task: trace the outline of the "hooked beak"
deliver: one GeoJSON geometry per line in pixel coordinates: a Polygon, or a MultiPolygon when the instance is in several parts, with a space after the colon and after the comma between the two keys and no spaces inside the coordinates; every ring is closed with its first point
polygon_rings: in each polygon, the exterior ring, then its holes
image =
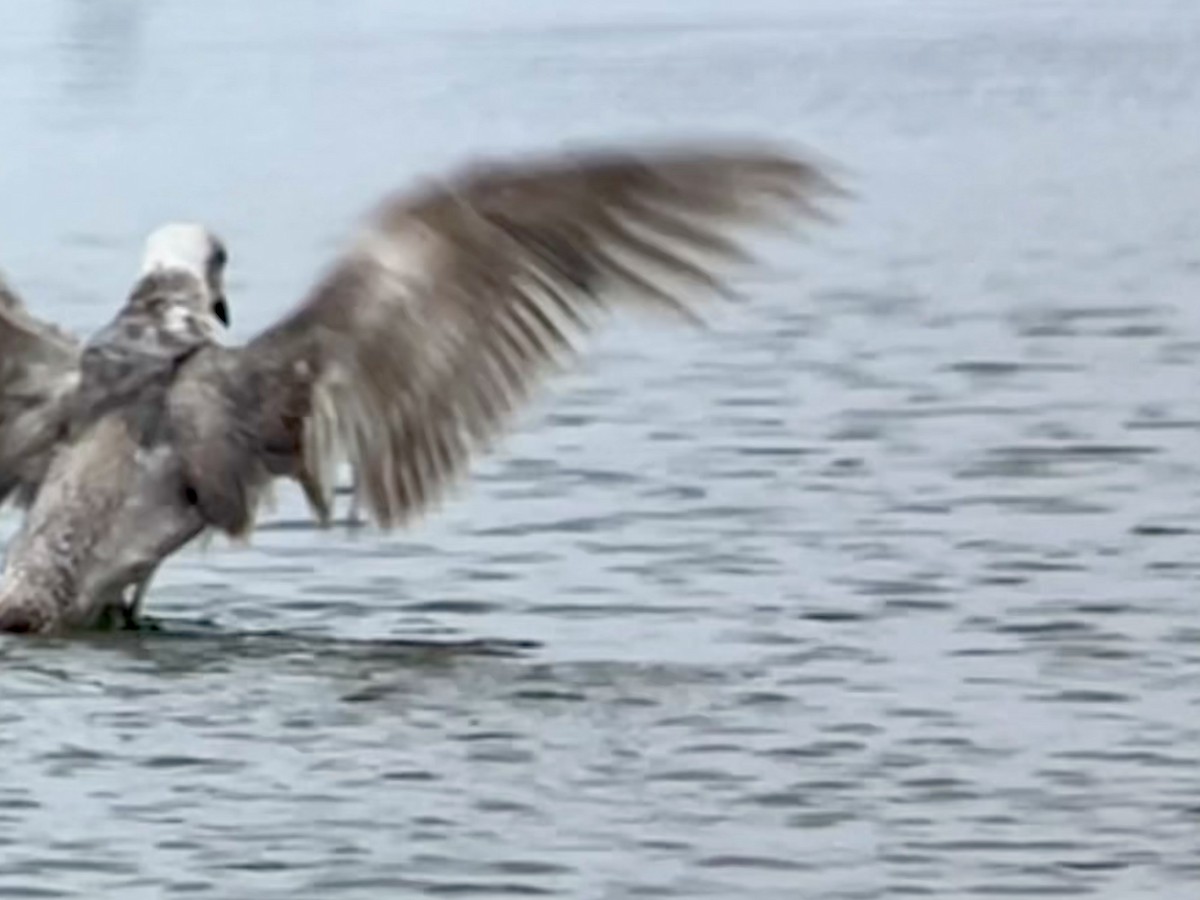
{"type": "Polygon", "coordinates": [[[225,298],[221,295],[213,305],[213,312],[222,323],[227,326],[229,325],[229,313],[227,304],[225,298]]]}

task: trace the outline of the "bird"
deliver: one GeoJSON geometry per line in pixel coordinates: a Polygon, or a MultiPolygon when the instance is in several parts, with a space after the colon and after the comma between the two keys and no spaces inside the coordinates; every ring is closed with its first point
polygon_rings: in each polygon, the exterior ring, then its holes
{"type": "Polygon", "coordinates": [[[224,284],[229,252],[215,233],[199,223],[172,222],[149,234],[134,287],[112,321],[86,340],[35,316],[12,288],[0,280],[0,499],[23,512],[0,573],[0,632],[52,634],[119,625],[135,628],[153,575],[164,560],[204,533],[249,537],[269,488],[278,480],[297,482],[317,523],[331,523],[337,469],[347,465],[353,475],[354,505],[381,531],[408,526],[443,500],[477,456],[493,448],[540,385],[581,356],[587,338],[619,310],[657,312],[701,324],[704,303],[730,294],[726,270],[753,261],[742,238],[747,229],[830,219],[827,200],[847,195],[824,162],[763,143],[695,142],[655,148],[599,148],[474,162],[386,195],[300,301],[275,322],[239,346],[225,342],[231,315],[224,284]]]}

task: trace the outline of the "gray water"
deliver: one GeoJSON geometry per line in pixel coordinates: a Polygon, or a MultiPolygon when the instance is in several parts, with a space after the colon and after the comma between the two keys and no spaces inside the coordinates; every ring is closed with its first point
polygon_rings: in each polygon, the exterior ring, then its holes
{"type": "Polygon", "coordinates": [[[235,334],[246,338],[293,304],[361,212],[385,191],[482,155],[698,134],[747,134],[806,144],[844,163],[860,199],[806,243],[765,247],[771,266],[746,286],[753,301],[719,315],[707,334],[628,324],[610,331],[573,375],[556,383],[445,509],[405,533],[313,529],[290,491],[248,547],[219,540],[171,560],[148,603],[162,634],[0,644],[0,897],[381,898],[385,897],[760,898],[1024,897],[1193,898],[1200,873],[1200,525],[1200,6],[1172,0],[999,2],[624,0],[573,10],[563,2],[0,0],[0,264],[37,310],[84,332],[109,318],[129,285],[144,232],[167,218],[202,218],[230,243],[235,334]]]}

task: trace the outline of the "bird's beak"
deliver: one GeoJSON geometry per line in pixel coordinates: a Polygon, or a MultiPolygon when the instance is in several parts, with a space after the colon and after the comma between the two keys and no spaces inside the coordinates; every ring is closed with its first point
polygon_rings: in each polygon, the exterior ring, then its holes
{"type": "Polygon", "coordinates": [[[221,295],[213,305],[213,312],[222,323],[227,326],[229,325],[229,313],[227,304],[225,298],[221,295]]]}

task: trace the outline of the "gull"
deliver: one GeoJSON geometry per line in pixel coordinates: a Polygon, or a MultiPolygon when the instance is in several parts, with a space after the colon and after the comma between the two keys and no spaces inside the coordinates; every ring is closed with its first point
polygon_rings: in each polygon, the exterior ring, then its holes
{"type": "Polygon", "coordinates": [[[540,384],[579,356],[585,339],[617,309],[657,311],[694,323],[705,300],[727,295],[727,266],[751,261],[739,239],[744,229],[827,217],[821,202],[842,193],[823,165],[765,145],[697,143],[653,150],[607,149],[478,163],[387,197],[364,221],[357,234],[294,308],[243,346],[227,346],[226,247],[209,229],[194,223],[170,223],[149,235],[137,280],[113,321],[85,341],[33,315],[12,289],[0,281],[0,499],[24,511],[0,574],[0,632],[50,634],[136,622],[151,580],[163,560],[206,532],[247,538],[271,484],[282,479],[298,483],[317,522],[329,525],[338,466],[347,465],[353,474],[354,506],[381,530],[404,526],[436,505],[463,476],[473,458],[492,447],[540,384]]]}

